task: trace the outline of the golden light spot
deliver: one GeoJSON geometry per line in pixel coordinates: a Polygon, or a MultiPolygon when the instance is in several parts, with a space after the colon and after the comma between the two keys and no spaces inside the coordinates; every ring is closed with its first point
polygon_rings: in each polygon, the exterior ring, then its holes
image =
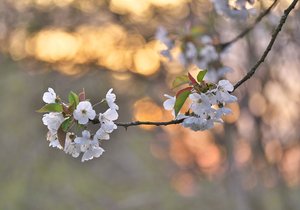
{"type": "Polygon", "coordinates": [[[223,117],[224,121],[228,123],[232,123],[236,122],[239,118],[240,114],[240,110],[239,105],[238,103],[231,103],[225,106],[229,108],[232,110],[232,113],[223,117]]]}
{"type": "Polygon", "coordinates": [[[283,173],[285,180],[291,187],[300,183],[300,177],[299,173],[300,169],[300,146],[296,146],[292,148],[291,148],[286,151],[285,152],[281,162],[281,169],[283,173]]]}
{"type": "Polygon", "coordinates": [[[121,81],[125,81],[131,79],[131,75],[127,73],[113,73],[112,75],[114,79],[121,81]]]}
{"type": "Polygon", "coordinates": [[[266,157],[270,163],[275,163],[280,161],[282,157],[283,154],[281,145],[279,141],[277,140],[272,140],[267,142],[264,149],[266,149],[265,150],[266,157]]]}
{"type": "Polygon", "coordinates": [[[162,0],[164,1],[160,0],[150,0],[151,3],[156,6],[163,7],[168,7],[172,6],[170,7],[180,6],[180,5],[185,3],[188,1],[186,0],[162,0]]]}
{"type": "Polygon", "coordinates": [[[195,131],[185,129],[185,134],[183,140],[191,152],[195,154],[195,155],[198,154],[199,151],[205,150],[206,146],[212,144],[210,143],[214,141],[214,138],[210,131],[194,132],[195,131]]]}
{"type": "Polygon", "coordinates": [[[202,149],[204,150],[200,150],[197,155],[197,163],[202,170],[207,173],[213,173],[217,171],[222,161],[222,158],[220,150],[217,145],[216,145],[212,143],[207,145],[202,149]]]}
{"type": "Polygon", "coordinates": [[[241,139],[237,141],[234,147],[234,156],[235,160],[238,164],[242,166],[243,165],[247,163],[251,159],[252,155],[251,147],[250,147],[249,143],[248,143],[244,140],[241,139]]]}
{"type": "MultiPolygon", "coordinates": [[[[145,98],[138,100],[134,105],[134,116],[135,120],[142,121],[162,121],[163,119],[163,115],[162,108],[160,107],[153,101],[149,98],[145,98]]],[[[149,130],[153,129],[155,126],[144,125],[140,126],[140,127],[144,129],[149,130]]]]}
{"type": "Polygon", "coordinates": [[[190,173],[186,172],[182,172],[177,174],[175,174],[172,178],[172,182],[171,180],[172,185],[174,188],[180,195],[185,196],[192,196],[194,195],[196,190],[195,187],[195,182],[194,178],[190,173]]]}
{"type": "Polygon", "coordinates": [[[251,113],[255,115],[256,116],[260,116],[264,114],[267,108],[267,106],[265,98],[259,93],[254,93],[250,98],[249,102],[249,106],[251,113]]]}
{"type": "Polygon", "coordinates": [[[110,3],[110,9],[114,12],[121,14],[124,14],[131,13],[139,16],[144,14],[142,13],[146,13],[149,9],[150,5],[149,1],[145,0],[111,0],[110,3]]]}
{"type": "Polygon", "coordinates": [[[71,34],[58,29],[53,30],[44,30],[40,32],[35,36],[33,38],[32,42],[30,42],[31,46],[27,47],[32,48],[27,51],[34,52],[34,56],[41,60],[48,62],[55,62],[61,60],[65,61],[70,60],[74,58],[79,49],[81,40],[77,37],[71,34]]]}
{"type": "Polygon", "coordinates": [[[33,0],[34,3],[39,6],[45,7],[53,5],[57,6],[62,7],[66,6],[73,2],[75,0],[33,0]]]}
{"type": "Polygon", "coordinates": [[[182,140],[177,138],[178,139],[174,139],[171,141],[170,150],[170,156],[173,161],[178,165],[182,167],[190,165],[193,161],[193,156],[191,153],[184,144],[184,143],[182,140]]]}
{"type": "Polygon", "coordinates": [[[78,76],[85,73],[86,72],[83,68],[79,68],[79,67],[74,65],[71,63],[65,63],[57,65],[56,65],[55,69],[57,69],[60,73],[71,76],[76,76],[74,75],[78,76]]]}
{"type": "Polygon", "coordinates": [[[150,147],[150,151],[152,155],[156,158],[161,159],[165,159],[167,157],[166,152],[163,148],[155,144],[151,144],[150,147]]]}
{"type": "Polygon", "coordinates": [[[159,69],[160,65],[160,61],[159,56],[156,51],[149,47],[144,47],[146,48],[138,49],[134,55],[134,71],[140,74],[148,76],[153,74],[157,72],[159,69]]]}

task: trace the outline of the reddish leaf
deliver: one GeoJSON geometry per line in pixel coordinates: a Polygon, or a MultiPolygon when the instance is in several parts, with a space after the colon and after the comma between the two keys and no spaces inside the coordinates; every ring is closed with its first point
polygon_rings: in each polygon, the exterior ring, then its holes
{"type": "Polygon", "coordinates": [[[189,72],[188,75],[190,82],[191,80],[192,85],[199,84],[197,82],[189,72]]]}
{"type": "Polygon", "coordinates": [[[63,131],[63,127],[61,126],[60,126],[57,132],[57,134],[58,140],[60,144],[64,149],[65,144],[66,134],[67,133],[63,131]]]}
{"type": "Polygon", "coordinates": [[[85,90],[83,88],[82,92],[79,93],[79,101],[84,101],[86,98],[85,94],[85,90]]]}

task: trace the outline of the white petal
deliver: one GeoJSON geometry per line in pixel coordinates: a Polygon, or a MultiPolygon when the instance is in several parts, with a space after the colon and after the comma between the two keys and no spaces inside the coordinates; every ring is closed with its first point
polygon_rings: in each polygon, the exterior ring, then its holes
{"type": "Polygon", "coordinates": [[[88,117],[81,117],[78,119],[78,123],[83,125],[87,124],[89,120],[88,117]]]}
{"type": "Polygon", "coordinates": [[[82,137],[86,139],[90,139],[90,132],[88,130],[84,130],[83,132],[82,130],[82,137]]]}
{"type": "Polygon", "coordinates": [[[103,115],[105,116],[105,118],[113,121],[118,119],[118,114],[116,110],[112,109],[108,109],[103,115]]]}
{"type": "Polygon", "coordinates": [[[234,88],[232,84],[227,80],[221,80],[218,82],[218,86],[222,87],[224,90],[229,91],[233,91],[234,88]]]}
{"type": "Polygon", "coordinates": [[[95,110],[91,110],[87,112],[87,115],[89,119],[93,120],[95,118],[96,114],[95,110]]]}

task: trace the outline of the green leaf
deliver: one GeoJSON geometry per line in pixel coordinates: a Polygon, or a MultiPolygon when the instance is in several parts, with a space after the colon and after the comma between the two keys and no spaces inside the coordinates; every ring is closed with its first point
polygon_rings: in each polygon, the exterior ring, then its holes
{"type": "Polygon", "coordinates": [[[68,96],[68,99],[71,106],[74,105],[75,109],[76,108],[79,102],[79,98],[77,94],[71,91],[68,96]]]}
{"type": "Polygon", "coordinates": [[[200,71],[197,76],[197,80],[198,82],[202,82],[205,75],[206,75],[207,71],[208,70],[202,70],[204,71],[200,71]]]}
{"type": "Polygon", "coordinates": [[[62,104],[56,103],[50,103],[52,104],[47,104],[40,109],[36,111],[40,113],[51,112],[62,112],[63,110],[62,104]]]}
{"type": "Polygon", "coordinates": [[[172,88],[175,88],[181,86],[181,85],[189,83],[189,79],[188,76],[184,75],[180,76],[177,76],[174,80],[172,84],[172,88]]]}
{"type": "Polygon", "coordinates": [[[176,95],[176,99],[174,107],[175,111],[175,115],[176,117],[184,104],[186,100],[190,94],[192,89],[192,87],[188,87],[186,88],[185,88],[179,91],[178,92],[176,95]]]}
{"type": "Polygon", "coordinates": [[[67,118],[61,125],[62,130],[65,132],[67,132],[71,125],[73,121],[74,120],[70,117],[71,118],[67,118]]]}

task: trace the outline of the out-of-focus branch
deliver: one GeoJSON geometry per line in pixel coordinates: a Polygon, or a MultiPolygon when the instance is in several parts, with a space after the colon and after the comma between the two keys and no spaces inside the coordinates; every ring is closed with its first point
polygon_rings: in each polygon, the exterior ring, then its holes
{"type": "Polygon", "coordinates": [[[286,20],[289,14],[294,8],[296,5],[298,1],[299,0],[293,0],[293,1],[289,6],[284,12],[283,16],[282,16],[278,25],[275,29],[273,33],[272,32],[272,37],[269,43],[262,56],[244,77],[234,85],[234,89],[232,92],[238,88],[239,86],[252,77],[255,72],[256,72],[258,68],[265,60],[267,56],[271,50],[274,43],[286,20]]]}
{"type": "Polygon", "coordinates": [[[224,43],[219,44],[218,47],[222,50],[223,50],[229,46],[245,36],[246,35],[251,31],[252,31],[257,24],[267,15],[271,12],[272,8],[277,4],[278,0],[274,0],[274,1],[266,10],[261,13],[251,25],[239,34],[236,37],[229,41],[224,43]]]}
{"type": "MultiPolygon", "coordinates": [[[[232,92],[238,88],[239,86],[252,77],[252,76],[256,71],[260,65],[262,63],[263,63],[268,54],[271,50],[274,43],[286,20],[289,14],[294,8],[298,1],[299,0],[293,0],[293,1],[289,6],[284,12],[283,16],[282,16],[278,25],[272,35],[272,37],[268,45],[260,59],[257,62],[243,78],[238,82],[234,85],[234,89],[232,92]]],[[[178,124],[182,123],[185,119],[177,119],[179,120],[174,120],[162,122],[141,121],[125,122],[117,122],[116,125],[118,126],[125,127],[125,130],[126,129],[131,126],[145,125],[164,126],[178,124]]],[[[261,15],[260,19],[262,19],[271,9],[275,4],[278,0],[275,0],[268,10],[263,13],[265,15],[261,15]]],[[[93,119],[92,123],[96,124],[100,123],[98,119],[93,119]]],[[[247,33],[253,29],[249,29],[247,33]]],[[[255,22],[259,22],[261,20],[259,20],[255,22]]],[[[244,36],[244,35],[240,37],[240,38],[244,36]]]]}

